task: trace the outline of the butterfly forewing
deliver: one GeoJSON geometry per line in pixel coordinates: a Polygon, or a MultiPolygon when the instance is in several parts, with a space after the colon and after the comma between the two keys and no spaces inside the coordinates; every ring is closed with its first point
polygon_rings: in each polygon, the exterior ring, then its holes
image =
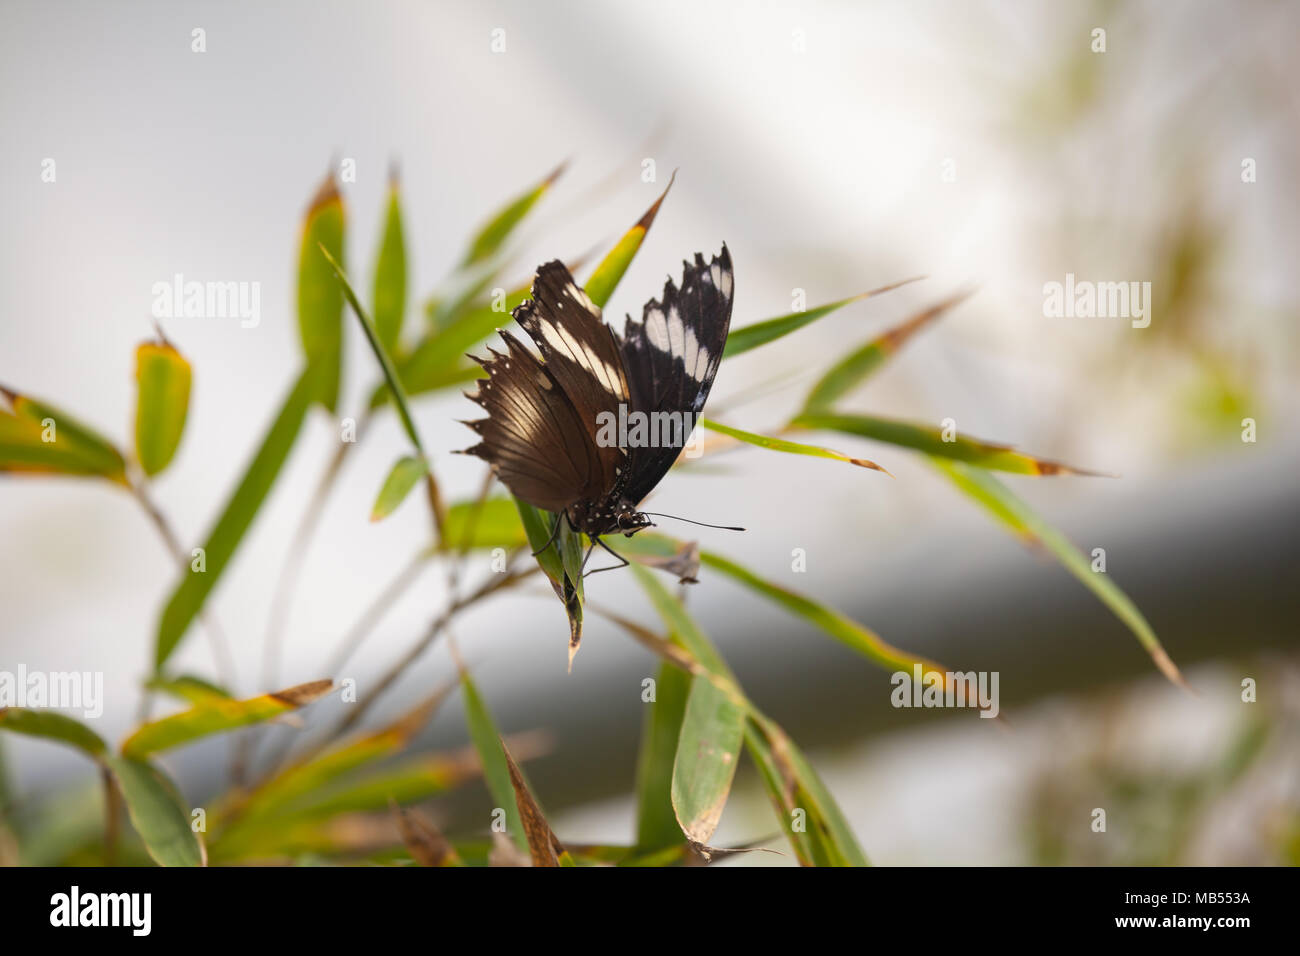
{"type": "MultiPolygon", "coordinates": [[[[684,262],[681,288],[668,278],[661,299],[647,301],[640,319],[627,316],[621,347],[634,409],[648,413],[689,413],[693,419],[702,411],[718,369],[729,329],[733,295],[733,276],[729,252],[724,244],[720,254],[708,262],[698,253],[693,264],[684,262]]],[[[646,496],[669,470],[682,448],[678,447],[646,447],[631,449],[631,476],[625,494],[636,503],[646,496]]]]}

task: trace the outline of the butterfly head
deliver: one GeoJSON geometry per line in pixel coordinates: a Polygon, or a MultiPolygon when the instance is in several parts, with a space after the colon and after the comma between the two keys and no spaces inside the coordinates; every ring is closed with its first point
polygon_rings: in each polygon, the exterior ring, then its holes
{"type": "Polygon", "coordinates": [[[579,501],[569,507],[568,516],[574,528],[594,537],[602,535],[620,533],[629,537],[647,527],[653,526],[653,522],[649,516],[637,510],[633,502],[625,498],[612,502],[595,502],[579,501]]]}

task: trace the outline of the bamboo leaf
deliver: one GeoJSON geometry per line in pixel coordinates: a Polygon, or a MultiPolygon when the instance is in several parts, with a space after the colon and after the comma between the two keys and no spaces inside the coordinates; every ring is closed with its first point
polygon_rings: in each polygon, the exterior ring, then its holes
{"type": "Polygon", "coordinates": [[[729,436],[746,443],[778,452],[822,458],[845,462],[861,467],[888,473],[883,467],[867,459],[851,457],[827,448],[792,441],[776,437],[766,436],[733,428],[702,417],[698,423],[706,428],[729,436]]]}
{"type": "Polygon", "coordinates": [[[389,352],[395,352],[399,342],[406,310],[407,292],[407,260],[400,201],[399,184],[395,172],[390,177],[384,226],[374,274],[372,299],[375,328],[379,338],[389,352]]]}
{"type": "Polygon", "coordinates": [[[558,854],[566,853],[548,824],[536,800],[529,789],[503,738],[497,738],[507,767],[521,824],[526,836],[528,850],[534,867],[557,867],[561,865],[558,854]]]}
{"type": "Polygon", "coordinates": [[[584,291],[597,307],[603,309],[637,253],[675,179],[675,171],[666,189],[634,225],[623,236],[597,266],[585,284],[584,291]]]}
{"type": "Polygon", "coordinates": [[[655,681],[655,700],[646,704],[637,769],[637,853],[644,853],[681,845],[683,835],[673,809],[671,785],[679,736],[691,683],[691,675],[664,661],[659,667],[655,681]]]}
{"type": "Polygon", "coordinates": [[[125,459],[115,446],[93,429],[54,406],[0,386],[0,395],[9,407],[0,409],[0,472],[29,472],[101,477],[126,486],[125,459]]]}
{"type": "Polygon", "coordinates": [[[297,290],[297,309],[300,337],[305,359],[319,373],[312,378],[318,390],[313,397],[332,412],[336,409],[341,371],[343,299],[331,265],[321,254],[322,247],[336,261],[343,262],[345,215],[341,197],[332,176],[327,176],[310,205],[304,221],[299,258],[297,290]]]}
{"type": "Polygon", "coordinates": [[[528,541],[515,500],[509,497],[492,497],[481,502],[473,501],[457,502],[448,508],[443,543],[434,550],[483,549],[499,547],[509,551],[525,546],[528,541]]]}
{"type": "Polygon", "coordinates": [[[569,668],[581,642],[584,597],[581,572],[582,556],[581,534],[571,530],[562,515],[552,515],[515,498],[517,508],[531,547],[541,567],[564,606],[570,627],[569,668]],[[556,521],[560,523],[559,531],[552,541],[556,521]]]}
{"type": "Polygon", "coordinates": [[[372,522],[381,520],[389,515],[401,504],[412,489],[428,472],[428,462],[421,456],[402,456],[394,465],[387,476],[379,492],[371,511],[370,518],[372,522]]]}
{"type": "Polygon", "coordinates": [[[394,804],[392,810],[404,843],[418,865],[429,867],[460,866],[461,861],[454,847],[429,819],[416,811],[402,808],[394,804]]]}
{"type": "Polygon", "coordinates": [[[308,406],[320,389],[315,379],[317,371],[311,366],[302,372],[206,541],[203,551],[203,571],[194,570],[194,565],[187,565],[160,618],[155,645],[155,669],[160,671],[221,576],[275,481],[300,431],[308,406]]]}
{"type": "Polygon", "coordinates": [[[705,676],[691,676],[691,684],[674,761],[671,786],[672,804],[683,833],[696,845],[706,845],[717,827],[734,779],[745,723],[745,709],[705,676]]]}
{"type": "Polygon", "coordinates": [[[521,851],[528,851],[529,845],[516,801],[511,775],[499,733],[476,686],[463,666],[460,672],[467,724],[472,742],[479,755],[486,784],[497,808],[505,812],[509,837],[521,851]]]}
{"type": "Polygon", "coordinates": [[[136,454],[142,468],[149,477],[159,473],[170,463],[180,442],[186,421],[191,388],[192,372],[189,362],[166,340],[157,343],[149,342],[141,344],[136,351],[137,400],[135,426],[136,454]]]}
{"type": "Polygon", "coordinates": [[[182,712],[142,725],[122,745],[123,756],[134,759],[140,759],[157,752],[190,743],[203,737],[266,721],[305,706],[328,693],[333,687],[332,680],[320,680],[296,686],[274,693],[243,700],[212,698],[182,712]]]}
{"type": "Polygon", "coordinates": [[[910,448],[935,456],[966,462],[986,469],[1041,476],[1067,474],[1101,476],[1101,473],[1088,471],[1015,451],[1012,447],[959,436],[945,442],[940,428],[927,425],[856,414],[815,413],[798,415],[790,424],[793,428],[834,431],[910,448]]]}
{"type": "Polygon", "coordinates": [[[837,400],[860,385],[873,374],[909,340],[920,331],[972,294],[974,290],[964,290],[951,297],[920,311],[904,322],[872,340],[843,359],[825,373],[808,395],[803,410],[804,414],[828,411],[837,400]]]}
{"type": "Polygon", "coordinates": [[[333,271],[345,297],[361,325],[373,353],[380,366],[395,403],[403,427],[414,448],[423,454],[423,448],[411,414],[408,401],[392,360],[379,338],[373,323],[358,299],[339,262],[323,245],[320,250],[326,261],[333,271]]]}
{"type": "Polygon", "coordinates": [[[730,331],[723,353],[724,358],[734,357],[790,334],[848,305],[891,291],[922,277],[913,277],[808,310],[794,312],[755,323],[730,331]]]}
{"type": "Polygon", "coordinates": [[[489,219],[476,233],[471,241],[461,267],[481,262],[489,258],[500,249],[515,228],[562,174],[567,164],[561,164],[540,182],[511,200],[489,219]]]}
{"type": "Polygon", "coordinates": [[[946,674],[946,669],[941,665],[909,653],[889,644],[872,631],[834,609],[818,603],[802,595],[761,578],[745,568],[720,555],[710,552],[701,552],[702,565],[721,572],[768,600],[803,618],[827,634],[891,672],[902,670],[911,673],[914,665],[920,664],[925,672],[933,670],[946,674]]]}
{"type": "Polygon", "coordinates": [[[107,751],[107,746],[101,737],[79,721],[56,712],[15,707],[0,707],[0,729],[24,735],[54,740],[73,746],[95,759],[103,757],[107,751]]]}
{"type": "Polygon", "coordinates": [[[1035,512],[1004,484],[985,472],[953,462],[932,457],[931,462],[961,490],[1028,544],[1041,546],[1102,601],[1134,634],[1152,658],[1156,666],[1171,682],[1186,688],[1186,683],[1177,667],[1162,646],[1150,624],[1132,601],[1113,581],[1109,574],[1092,572],[1090,560],[1060,532],[1035,512]]]}
{"type": "Polygon", "coordinates": [[[175,677],[154,676],[144,684],[149,689],[156,690],[192,704],[201,704],[216,699],[230,699],[231,695],[224,689],[201,678],[191,675],[182,675],[175,677]]]}
{"type": "Polygon", "coordinates": [[[107,761],[117,781],[127,807],[132,824],[144,843],[149,854],[160,866],[201,866],[205,863],[203,847],[191,826],[188,812],[174,784],[157,768],[148,762],[122,757],[107,757],[107,761]]]}

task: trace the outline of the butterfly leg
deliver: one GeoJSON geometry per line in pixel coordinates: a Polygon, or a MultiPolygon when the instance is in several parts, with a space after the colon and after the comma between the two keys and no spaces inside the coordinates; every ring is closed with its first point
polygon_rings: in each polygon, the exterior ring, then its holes
{"type": "Polygon", "coordinates": [[[560,531],[561,523],[564,519],[565,515],[562,513],[557,515],[550,536],[545,544],[540,548],[533,552],[531,556],[535,557],[544,552],[556,541],[560,531]]]}
{"type": "MultiPolygon", "coordinates": [[[[613,570],[628,566],[631,563],[625,558],[614,551],[598,537],[595,537],[591,548],[588,552],[588,558],[597,544],[598,545],[619,560],[620,564],[594,570],[585,574],[584,577],[602,571],[613,570]]],[[[584,568],[586,563],[584,559],[584,568]]]]}

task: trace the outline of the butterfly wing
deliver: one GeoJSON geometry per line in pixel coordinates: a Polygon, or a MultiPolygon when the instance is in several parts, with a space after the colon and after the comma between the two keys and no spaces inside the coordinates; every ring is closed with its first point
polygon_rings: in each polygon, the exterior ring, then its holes
{"type": "MultiPolygon", "coordinates": [[[[634,412],[691,414],[691,424],[702,410],[718,370],[729,329],[733,297],[733,275],[729,252],[724,244],[720,253],[707,263],[697,252],[694,263],[685,263],[680,290],[669,277],[661,299],[647,301],[640,320],[628,315],[620,345],[634,412]]],[[[625,493],[632,502],[639,502],[661,481],[680,453],[681,447],[646,447],[631,449],[631,477],[625,493]]]]}
{"type": "Polygon", "coordinates": [[[569,399],[549,369],[524,345],[506,331],[500,333],[508,348],[504,354],[490,348],[491,359],[476,359],[489,372],[476,394],[467,396],[482,406],[490,417],[465,423],[479,434],[481,442],[463,453],[486,459],[499,479],[520,499],[545,511],[560,512],[580,498],[602,469],[598,450],[569,399]]]}
{"type": "Polygon", "coordinates": [[[629,454],[615,443],[602,447],[595,440],[603,413],[617,417],[620,405],[632,407],[624,361],[615,333],[603,320],[599,310],[560,261],[552,261],[539,267],[532,286],[532,298],[518,307],[512,315],[540,349],[546,368],[568,398],[597,456],[599,467],[583,490],[583,497],[593,501],[605,498],[624,476],[629,454]]]}

